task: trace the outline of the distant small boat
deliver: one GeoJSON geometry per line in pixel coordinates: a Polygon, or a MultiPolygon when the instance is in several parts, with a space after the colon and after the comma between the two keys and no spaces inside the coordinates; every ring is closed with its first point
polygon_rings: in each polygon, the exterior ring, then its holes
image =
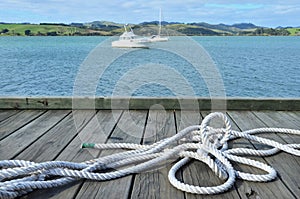
{"type": "Polygon", "coordinates": [[[161,30],[162,26],[161,22],[162,18],[161,20],[162,17],[161,10],[160,8],[159,21],[159,26],[158,35],[154,35],[148,39],[152,42],[164,42],[169,40],[169,37],[167,37],[161,36],[161,30]]]}
{"type": "Polygon", "coordinates": [[[159,35],[153,35],[150,39],[151,42],[160,42],[169,41],[169,38],[167,37],[162,37],[159,35]]]}
{"type": "Polygon", "coordinates": [[[131,28],[130,27],[130,31],[127,31],[126,25],[124,25],[125,32],[119,37],[119,40],[115,41],[112,42],[112,47],[125,48],[150,48],[145,44],[148,43],[151,41],[147,38],[140,38],[137,34],[136,36],[131,28]]]}

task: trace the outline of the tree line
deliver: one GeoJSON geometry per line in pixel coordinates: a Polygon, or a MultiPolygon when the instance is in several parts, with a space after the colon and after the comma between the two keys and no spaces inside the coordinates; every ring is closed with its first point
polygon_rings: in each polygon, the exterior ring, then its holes
{"type": "Polygon", "coordinates": [[[280,29],[266,28],[257,28],[254,32],[255,35],[266,35],[281,36],[286,36],[290,35],[290,32],[288,30],[284,29],[280,29]]]}

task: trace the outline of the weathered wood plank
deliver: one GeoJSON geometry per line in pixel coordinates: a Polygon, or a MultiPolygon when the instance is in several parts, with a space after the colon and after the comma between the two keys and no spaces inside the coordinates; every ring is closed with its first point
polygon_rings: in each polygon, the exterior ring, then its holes
{"type": "MultiPolygon", "coordinates": [[[[96,158],[100,151],[94,150],[82,149],[81,146],[83,142],[89,142],[104,143],[108,138],[116,124],[122,112],[122,111],[115,112],[115,119],[110,111],[106,111],[102,110],[97,112],[96,116],[91,119],[90,121],[79,133],[72,141],[59,155],[55,160],[61,160],[75,162],[82,162],[96,158]]],[[[44,190],[38,190],[33,192],[29,194],[29,198],[52,198],[58,199],[75,198],[81,187],[84,181],[80,180],[62,187],[60,187],[44,190]]],[[[81,117],[78,111],[76,117],[81,117]]],[[[82,118],[86,117],[83,114],[82,118]]],[[[92,113],[94,111],[89,111],[92,113]]]]}
{"type": "MultiPolygon", "coordinates": [[[[253,197],[268,198],[293,198],[295,197],[285,185],[279,177],[273,181],[266,183],[261,183],[242,181],[238,181],[237,186],[239,193],[242,198],[248,198],[249,196],[253,197]]],[[[243,131],[255,128],[266,127],[264,123],[256,117],[253,113],[248,111],[244,112],[235,112],[233,111],[228,113],[241,130],[243,131]]],[[[255,147],[257,149],[265,149],[265,146],[255,143],[250,142],[251,144],[243,139],[239,139],[233,141],[235,147],[244,147],[251,148],[255,147]]],[[[289,158],[284,157],[279,155],[275,157],[267,157],[263,158],[249,157],[252,159],[258,160],[258,161],[269,164],[273,167],[277,169],[279,165],[275,165],[270,162],[270,158],[274,158],[279,160],[280,162],[285,161],[289,161],[289,158]]],[[[256,173],[262,173],[262,171],[246,166],[238,164],[236,167],[237,168],[247,172],[256,173]]],[[[274,139],[277,135],[273,135],[274,139]]]]}
{"type": "MultiPolygon", "coordinates": [[[[267,157],[266,159],[269,163],[273,165],[278,172],[281,179],[296,196],[300,195],[299,185],[300,183],[299,173],[300,167],[300,157],[281,152],[275,156],[267,157]]],[[[294,117],[289,114],[285,112],[254,112],[254,114],[258,116],[268,127],[289,128],[296,129],[300,129],[300,116],[296,122],[294,117]]],[[[263,136],[285,144],[290,143],[300,143],[300,136],[287,134],[277,134],[277,136],[267,134],[263,136]]]]}
{"type": "MultiPolygon", "coordinates": [[[[222,184],[223,183],[225,183],[217,177],[206,164],[202,163],[198,161],[192,161],[182,170],[183,176],[183,181],[188,184],[202,186],[214,186],[222,184]]],[[[177,124],[181,123],[183,128],[193,125],[200,124],[201,116],[199,112],[183,111],[179,112],[176,112],[176,118],[177,124]]],[[[216,195],[198,195],[186,193],[186,194],[185,198],[189,199],[196,198],[232,198],[239,198],[238,192],[233,188],[228,191],[228,192],[216,195]]]]}
{"type": "MultiPolygon", "coordinates": [[[[261,111],[257,111],[253,113],[267,126],[270,127],[285,128],[298,129],[300,128],[299,123],[293,115],[294,114],[288,114],[285,112],[279,112],[261,111]]],[[[275,137],[272,135],[267,134],[263,136],[270,138],[270,139],[275,138],[281,143],[283,139],[286,143],[300,143],[300,136],[297,136],[289,134],[279,134],[275,137]],[[282,139],[277,139],[277,138],[281,138],[282,139]]]]}
{"type": "Polygon", "coordinates": [[[12,116],[13,115],[17,114],[19,111],[17,110],[0,110],[0,122],[12,116]]]}
{"type": "MultiPolygon", "coordinates": [[[[9,143],[16,142],[17,151],[9,151],[11,157],[18,159],[24,159],[36,161],[61,160],[79,162],[91,159],[99,155],[99,151],[94,151],[80,148],[81,142],[121,142],[129,140],[129,142],[140,142],[142,130],[135,134],[127,134],[123,132],[131,132],[131,128],[135,129],[144,126],[146,113],[132,111],[120,121],[120,126],[115,128],[122,110],[116,110],[114,117],[110,111],[99,111],[94,118],[95,110],[85,111],[77,115],[76,111],[61,120],[65,116],[58,113],[65,113],[69,111],[57,111],[18,111],[0,122],[0,132],[10,132],[0,141],[0,159],[5,156],[1,143],[9,139],[9,143]],[[134,127],[130,121],[134,120],[139,123],[138,127],[134,127]],[[129,119],[130,114],[137,119],[129,119]],[[22,137],[26,143],[22,146],[22,137]],[[31,137],[29,133],[33,133],[31,137]]],[[[36,191],[21,198],[85,198],[90,197],[103,198],[108,197],[129,198],[155,197],[166,198],[203,198],[202,196],[188,194],[178,191],[169,184],[167,177],[169,165],[164,168],[152,172],[129,176],[112,181],[100,182],[79,181],[66,186],[51,189],[36,191]]],[[[238,198],[290,198],[297,198],[299,194],[299,157],[292,156],[285,153],[280,153],[274,157],[260,158],[250,158],[271,164],[280,174],[280,178],[268,183],[254,183],[238,180],[233,189],[226,193],[212,196],[204,196],[204,198],[238,198]]],[[[150,110],[149,117],[143,143],[152,143],[176,132],[175,123],[179,130],[200,121],[198,112],[187,111],[175,112],[176,124],[172,112],[160,110],[150,110]]],[[[248,112],[231,111],[227,113],[242,130],[268,126],[300,129],[300,112],[296,111],[290,112],[248,112]]],[[[216,181],[210,176],[206,177],[201,172],[205,170],[194,161],[178,175],[183,181],[196,184],[200,184],[207,179],[212,182],[216,181]]],[[[282,135],[276,136],[262,135],[284,143],[299,142],[299,136],[282,135]]],[[[255,143],[251,144],[248,140],[239,139],[229,143],[237,147],[264,148],[264,146],[255,143]]],[[[261,171],[237,164],[235,168],[258,173],[262,173],[261,171]]],[[[105,152],[100,155],[110,154],[105,152]]],[[[233,128],[237,129],[234,123],[233,128]]]]}
{"type": "MultiPolygon", "coordinates": [[[[132,191],[131,198],[178,198],[184,198],[184,193],[178,190],[171,185],[168,180],[168,172],[171,166],[170,163],[167,163],[160,168],[160,169],[145,173],[137,174],[134,180],[133,190],[132,191]]],[[[151,144],[167,137],[173,136],[176,132],[174,116],[174,113],[170,111],[158,110],[150,110],[149,113],[146,129],[144,137],[143,144],[151,144]]]]}
{"type": "Polygon", "coordinates": [[[194,125],[199,125],[201,123],[202,119],[201,115],[199,111],[185,110],[176,110],[175,113],[176,122],[177,130],[178,132],[189,126],[194,125]]]}
{"type": "MultiPolygon", "coordinates": [[[[112,180],[100,182],[90,181],[85,182],[79,192],[76,198],[122,198],[127,199],[130,194],[131,190],[133,175],[128,176],[112,180]]],[[[107,142],[110,143],[122,142],[131,143],[135,143],[140,144],[143,136],[147,113],[146,111],[124,111],[122,116],[116,127],[109,138],[107,142]]],[[[105,156],[121,151],[119,150],[109,150],[101,152],[100,156],[105,156]]]]}
{"type": "Polygon", "coordinates": [[[69,97],[0,97],[0,109],[88,109],[92,110],[99,109],[125,109],[123,110],[133,109],[146,110],[158,104],[169,110],[179,109],[196,110],[209,110],[213,109],[218,110],[287,110],[293,111],[300,110],[300,98],[293,98],[289,99],[285,98],[229,98],[189,97],[94,97],[74,97],[69,97]]]}
{"type": "Polygon", "coordinates": [[[61,97],[1,97],[0,100],[0,108],[3,109],[52,109],[50,108],[57,109],[64,109],[65,107],[69,107],[66,109],[72,109],[72,97],[67,98],[61,97]]]}
{"type": "Polygon", "coordinates": [[[72,140],[83,127],[87,124],[89,120],[93,115],[90,111],[81,111],[84,117],[90,118],[86,120],[81,124],[75,127],[73,115],[71,114],[64,118],[62,121],[52,128],[44,135],[18,155],[17,158],[36,162],[47,161],[52,160],[58,156],[61,152],[72,140]]]}
{"type": "Polygon", "coordinates": [[[65,115],[71,112],[67,111],[54,111],[50,110],[36,119],[31,122],[4,139],[0,141],[0,158],[3,159],[11,159],[35,141],[44,134],[55,125],[64,117],[67,116],[65,115]]]}
{"type": "Polygon", "coordinates": [[[24,126],[33,120],[37,118],[42,114],[46,112],[44,111],[22,111],[18,113],[1,122],[0,123],[0,140],[4,139],[6,137],[14,132],[20,128],[24,126]]]}
{"type": "Polygon", "coordinates": [[[283,112],[289,115],[295,119],[291,120],[294,121],[298,123],[299,123],[300,113],[300,111],[280,111],[278,112],[283,112]]]}

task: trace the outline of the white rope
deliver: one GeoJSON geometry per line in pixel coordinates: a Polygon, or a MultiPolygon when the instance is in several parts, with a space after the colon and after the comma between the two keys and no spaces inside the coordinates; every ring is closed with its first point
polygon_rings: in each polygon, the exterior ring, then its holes
{"type": "Polygon", "coordinates": [[[186,192],[198,194],[215,194],[224,192],[232,187],[236,178],[258,182],[266,182],[274,179],[277,175],[275,170],[270,166],[264,163],[240,156],[240,155],[261,156],[270,156],[282,151],[298,156],[300,156],[300,144],[283,144],[267,139],[256,136],[253,134],[266,133],[280,133],[300,135],[300,130],[276,128],[262,128],[241,132],[231,130],[230,120],[223,113],[213,113],[205,117],[201,125],[191,126],[181,131],[177,134],[173,136],[160,141],[151,145],[143,145],[127,143],[95,144],[83,144],[83,148],[92,148],[101,150],[108,149],[127,149],[127,151],[91,160],[81,163],[75,163],[63,161],[52,161],[41,163],[37,163],[20,160],[0,160],[0,198],[14,198],[28,193],[36,189],[41,189],[61,186],[79,179],[87,179],[100,181],[118,178],[126,175],[148,171],[159,168],[170,162],[178,161],[172,167],[169,172],[168,177],[171,184],[178,189],[186,192]],[[225,181],[223,184],[211,187],[202,187],[195,185],[189,185],[177,179],[175,174],[179,170],[192,159],[205,163],[217,176],[225,181]],[[236,148],[228,149],[228,141],[236,138],[243,138],[273,147],[272,149],[264,150],[260,150],[244,148],[236,148]],[[255,174],[242,172],[233,168],[230,162],[235,162],[251,166],[265,171],[265,174],[255,174]],[[208,125],[216,118],[219,118],[224,122],[225,128],[214,129],[208,125]]]}

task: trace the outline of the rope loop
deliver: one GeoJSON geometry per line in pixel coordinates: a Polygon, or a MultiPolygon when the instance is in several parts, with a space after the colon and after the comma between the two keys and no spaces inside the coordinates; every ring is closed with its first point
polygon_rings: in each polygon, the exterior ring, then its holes
{"type": "Polygon", "coordinates": [[[204,118],[201,124],[200,133],[202,137],[202,142],[204,143],[208,142],[213,143],[216,148],[222,148],[222,150],[228,149],[227,148],[227,143],[230,138],[231,134],[231,125],[229,120],[227,116],[224,114],[220,112],[216,112],[210,114],[204,118]],[[210,127],[209,124],[216,118],[221,120],[224,124],[225,128],[221,128],[217,129],[210,127]]]}
{"type": "Polygon", "coordinates": [[[263,133],[283,133],[287,134],[300,135],[300,130],[277,128],[261,128],[240,132],[232,130],[230,121],[226,115],[219,112],[209,114],[204,118],[200,126],[198,125],[188,127],[182,130],[173,136],[159,141],[151,145],[142,145],[130,143],[112,143],[106,144],[98,143],[84,143],[81,148],[89,148],[101,150],[116,149],[126,149],[126,151],[121,152],[80,163],[75,163],[63,161],[53,161],[38,163],[21,160],[0,160],[0,198],[15,198],[26,194],[36,189],[42,189],[61,186],[70,183],[79,179],[87,179],[101,181],[110,180],[132,174],[159,169],[161,166],[171,162],[174,163],[168,174],[168,178],[171,184],[178,189],[187,192],[197,194],[215,194],[224,192],[230,189],[237,178],[250,181],[261,182],[266,182],[274,179],[277,175],[276,171],[270,166],[265,163],[253,160],[246,156],[270,156],[282,151],[293,155],[300,156],[300,144],[282,144],[269,139],[259,137],[254,134],[263,133]],[[180,181],[176,178],[176,174],[183,166],[188,164],[191,160],[200,161],[207,165],[217,177],[225,181],[223,184],[209,187],[204,187],[197,185],[190,185],[180,181]],[[228,141],[235,138],[243,138],[272,147],[272,149],[264,150],[260,150],[244,148],[234,148],[228,149],[228,141]],[[232,166],[232,162],[243,164],[260,169],[265,171],[265,174],[259,174],[247,173],[237,170],[232,166]],[[225,128],[214,128],[208,125],[216,119],[222,120],[225,128]]]}

